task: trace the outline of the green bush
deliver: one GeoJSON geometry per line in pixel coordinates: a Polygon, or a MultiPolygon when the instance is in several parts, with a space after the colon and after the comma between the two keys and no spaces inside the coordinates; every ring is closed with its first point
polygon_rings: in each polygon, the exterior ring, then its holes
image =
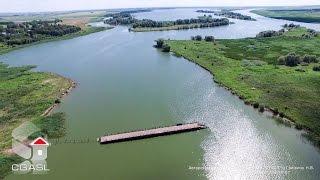
{"type": "Polygon", "coordinates": [[[279,115],[282,119],[285,115],[284,113],[280,112],[279,115]]]}
{"type": "Polygon", "coordinates": [[[259,103],[257,102],[256,101],[253,105],[253,107],[257,109],[258,107],[259,109],[259,103]]]}
{"type": "Polygon", "coordinates": [[[37,132],[33,134],[28,138],[33,139],[40,136],[44,136],[46,135],[50,138],[56,138],[64,136],[66,133],[66,129],[65,124],[66,118],[64,113],[59,112],[46,117],[42,117],[34,121],[35,125],[37,125],[41,130],[41,132],[37,132]]]}
{"type": "Polygon", "coordinates": [[[153,46],[157,48],[162,48],[164,44],[164,40],[163,39],[159,39],[155,41],[156,43],[157,44],[153,46]]]}
{"type": "Polygon", "coordinates": [[[210,42],[214,42],[215,40],[214,36],[205,36],[205,41],[210,42]]]}
{"type": "Polygon", "coordinates": [[[54,103],[59,104],[61,103],[61,100],[60,99],[56,99],[54,103]]]}
{"type": "Polygon", "coordinates": [[[320,71],[320,66],[318,65],[319,66],[314,66],[313,69],[313,71],[320,71]]]}
{"type": "Polygon", "coordinates": [[[303,62],[308,63],[314,63],[318,62],[318,60],[316,56],[314,55],[304,55],[302,59],[303,62]]]}
{"type": "Polygon", "coordinates": [[[295,54],[296,53],[290,53],[285,56],[280,56],[278,59],[278,64],[283,65],[289,66],[292,67],[296,66],[301,62],[301,58],[300,56],[295,54]]]}
{"type": "Polygon", "coordinates": [[[195,40],[198,41],[202,41],[202,36],[201,35],[197,35],[196,37],[195,35],[195,40]]]}
{"type": "Polygon", "coordinates": [[[169,45],[165,44],[164,44],[162,48],[162,51],[165,52],[170,52],[171,49],[169,45]]]}
{"type": "Polygon", "coordinates": [[[0,154],[0,179],[2,179],[12,171],[11,169],[11,165],[14,164],[16,164],[22,162],[22,159],[20,157],[16,156],[4,156],[0,154]]]}
{"type": "Polygon", "coordinates": [[[259,108],[259,112],[264,112],[265,108],[263,105],[260,105],[259,108]]]}

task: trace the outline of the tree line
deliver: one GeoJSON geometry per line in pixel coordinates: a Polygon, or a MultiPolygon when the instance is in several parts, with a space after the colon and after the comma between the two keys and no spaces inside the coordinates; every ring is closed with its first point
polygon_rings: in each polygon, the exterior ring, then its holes
{"type": "Polygon", "coordinates": [[[71,25],[67,25],[61,24],[61,20],[56,19],[58,20],[50,21],[44,21],[36,20],[28,22],[19,23],[9,22],[5,23],[5,25],[0,25],[0,42],[1,42],[7,45],[19,45],[26,44],[39,41],[45,38],[50,37],[62,36],[68,34],[74,33],[79,31],[82,29],[79,27],[71,25]]]}
{"type": "MultiPolygon", "coordinates": [[[[271,30],[259,32],[256,36],[257,38],[268,37],[280,36],[282,35],[287,31],[289,31],[296,28],[300,28],[300,25],[296,25],[292,23],[290,24],[285,24],[281,27],[284,27],[278,31],[271,30]]],[[[317,37],[319,34],[320,33],[312,29],[307,29],[307,33],[302,34],[301,37],[305,39],[315,37],[317,37]]]]}
{"type": "Polygon", "coordinates": [[[229,25],[230,23],[228,19],[226,18],[212,18],[212,16],[201,16],[197,18],[185,19],[180,19],[173,21],[156,21],[149,19],[144,19],[140,20],[135,18],[129,13],[125,11],[126,12],[122,12],[110,14],[107,15],[107,19],[104,20],[104,23],[112,25],[132,25],[132,28],[153,28],[166,27],[178,25],[186,25],[184,29],[189,29],[191,24],[196,24],[198,28],[207,27],[212,27],[216,26],[229,25]]]}
{"type": "Polygon", "coordinates": [[[218,26],[227,25],[230,23],[228,19],[227,18],[215,19],[217,18],[207,17],[201,17],[197,18],[185,19],[180,19],[173,21],[156,21],[148,19],[146,19],[140,20],[134,23],[133,23],[132,27],[135,28],[155,27],[166,27],[178,25],[184,25],[195,24],[199,24],[199,27],[211,27],[218,26]]]}
{"type": "Polygon", "coordinates": [[[255,21],[257,20],[251,17],[252,16],[245,15],[238,13],[233,12],[228,10],[215,11],[207,10],[198,10],[195,12],[202,13],[212,13],[217,16],[223,16],[229,18],[244,20],[255,21]]]}
{"type": "Polygon", "coordinates": [[[215,42],[215,37],[213,36],[205,36],[204,39],[201,35],[197,35],[195,36],[191,36],[191,40],[196,41],[200,41],[205,40],[207,42],[215,42]]]}

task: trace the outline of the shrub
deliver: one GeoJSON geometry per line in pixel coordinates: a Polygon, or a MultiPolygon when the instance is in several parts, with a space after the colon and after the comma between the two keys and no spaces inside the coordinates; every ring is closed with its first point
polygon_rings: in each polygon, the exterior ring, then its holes
{"type": "Polygon", "coordinates": [[[253,105],[254,108],[259,108],[259,103],[257,102],[256,101],[253,105]]]}
{"type": "Polygon", "coordinates": [[[276,107],[273,111],[274,114],[277,115],[279,114],[279,111],[276,107]]]}
{"type": "Polygon", "coordinates": [[[280,56],[278,59],[278,64],[283,65],[289,66],[292,67],[296,66],[300,63],[301,59],[301,57],[300,56],[295,54],[296,53],[290,53],[285,56],[280,56]]]}
{"type": "Polygon", "coordinates": [[[165,52],[170,52],[171,49],[169,45],[165,44],[162,46],[162,51],[165,52]]]}
{"type": "Polygon", "coordinates": [[[264,112],[265,108],[263,105],[260,105],[259,108],[259,112],[264,112]]]}
{"type": "Polygon", "coordinates": [[[55,102],[57,104],[61,103],[61,100],[60,99],[56,99],[55,102]]]}
{"type": "Polygon", "coordinates": [[[282,119],[285,115],[283,114],[285,113],[280,112],[279,115],[282,119]]]}
{"type": "Polygon", "coordinates": [[[300,27],[300,25],[296,25],[292,23],[288,24],[284,24],[283,27],[286,28],[290,28],[288,29],[292,28],[296,28],[300,27]]]}
{"type": "Polygon", "coordinates": [[[300,62],[300,58],[301,60],[300,56],[299,56],[294,53],[289,53],[285,58],[285,65],[287,66],[291,66],[289,67],[297,66],[300,62]]]}
{"type": "Polygon", "coordinates": [[[162,39],[158,39],[157,41],[156,39],[156,43],[155,47],[158,48],[163,48],[164,42],[164,40],[162,39]]]}
{"type": "Polygon", "coordinates": [[[303,125],[299,124],[296,124],[295,127],[297,130],[302,130],[303,129],[303,125]]]}
{"type": "Polygon", "coordinates": [[[215,40],[214,36],[205,36],[205,41],[210,42],[214,42],[215,40]]]}
{"type": "Polygon", "coordinates": [[[302,59],[303,62],[308,63],[316,63],[318,60],[316,56],[312,55],[304,55],[302,59]]]}
{"type": "Polygon", "coordinates": [[[314,66],[313,69],[313,71],[320,71],[320,66],[318,65],[319,66],[314,66]]]}
{"type": "Polygon", "coordinates": [[[197,35],[196,37],[195,35],[195,40],[198,41],[202,41],[202,36],[201,35],[197,35]]]}
{"type": "Polygon", "coordinates": [[[268,37],[280,36],[281,35],[284,33],[284,30],[277,31],[269,30],[267,31],[263,31],[257,34],[256,36],[257,38],[268,37]]]}
{"type": "Polygon", "coordinates": [[[281,65],[285,65],[285,57],[284,56],[280,56],[277,61],[278,61],[278,64],[281,65]]]}

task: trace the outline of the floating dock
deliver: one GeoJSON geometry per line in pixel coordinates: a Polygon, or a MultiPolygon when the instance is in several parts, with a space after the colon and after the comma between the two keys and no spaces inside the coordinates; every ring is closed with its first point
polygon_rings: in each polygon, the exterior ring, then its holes
{"type": "Polygon", "coordinates": [[[110,135],[103,136],[97,139],[100,144],[105,144],[119,142],[134,140],[149,138],[168,135],[181,133],[185,132],[196,131],[198,130],[207,128],[206,126],[199,123],[190,123],[186,124],[179,124],[172,126],[156,128],[136,131],[123,133],[110,135]]]}

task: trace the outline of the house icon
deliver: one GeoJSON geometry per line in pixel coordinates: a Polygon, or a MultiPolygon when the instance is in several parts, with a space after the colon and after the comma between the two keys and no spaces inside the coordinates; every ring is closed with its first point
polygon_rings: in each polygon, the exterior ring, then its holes
{"type": "Polygon", "coordinates": [[[41,160],[45,160],[47,157],[47,148],[49,145],[49,144],[44,138],[40,137],[39,137],[34,140],[34,141],[30,143],[31,148],[32,146],[33,157],[32,155],[32,160],[37,160],[35,161],[41,160]]]}

